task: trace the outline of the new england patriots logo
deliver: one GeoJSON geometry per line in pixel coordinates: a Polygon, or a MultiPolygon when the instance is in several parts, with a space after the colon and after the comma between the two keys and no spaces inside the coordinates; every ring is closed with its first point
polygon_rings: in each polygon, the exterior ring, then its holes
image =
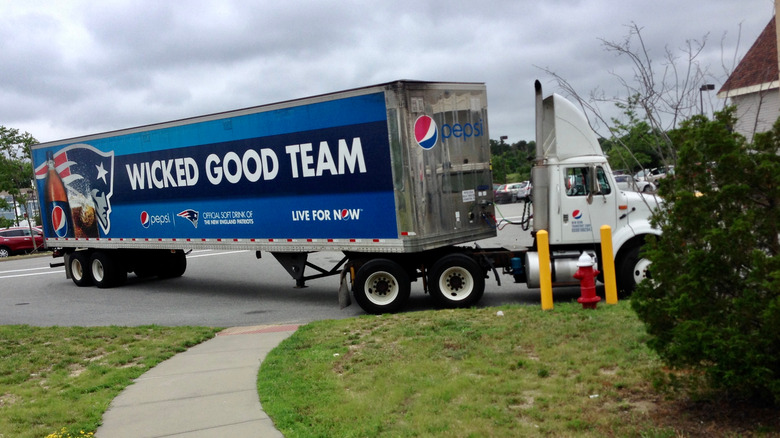
{"type": "MultiPolygon", "coordinates": [[[[94,216],[105,236],[109,233],[111,223],[110,219],[111,209],[110,199],[113,193],[114,157],[114,151],[103,152],[88,144],[74,144],[57,151],[53,155],[56,170],[59,174],[68,190],[68,197],[72,208],[80,206],[85,210],[94,209],[94,216]]],[[[39,190],[43,194],[43,186],[48,170],[48,166],[46,162],[35,168],[35,175],[39,185],[39,190]]]]}
{"type": "Polygon", "coordinates": [[[197,228],[198,224],[198,220],[199,214],[197,211],[191,209],[187,209],[177,214],[177,216],[184,218],[188,220],[192,223],[195,228],[197,228]]]}

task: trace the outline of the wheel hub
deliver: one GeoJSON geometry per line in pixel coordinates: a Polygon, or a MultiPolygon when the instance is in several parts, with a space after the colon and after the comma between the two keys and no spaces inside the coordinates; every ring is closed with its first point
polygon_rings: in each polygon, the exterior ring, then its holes
{"type": "Polygon", "coordinates": [[[464,288],[464,280],[461,276],[457,275],[452,275],[454,276],[449,277],[447,281],[447,283],[450,289],[454,291],[458,291],[464,288]]]}
{"type": "Polygon", "coordinates": [[[651,263],[648,259],[643,259],[639,260],[635,266],[634,273],[634,279],[636,284],[637,284],[646,279],[650,278],[649,267],[651,263]]]}
{"type": "Polygon", "coordinates": [[[380,280],[375,282],[372,288],[372,292],[379,295],[387,295],[391,288],[390,283],[386,280],[380,280]]]}

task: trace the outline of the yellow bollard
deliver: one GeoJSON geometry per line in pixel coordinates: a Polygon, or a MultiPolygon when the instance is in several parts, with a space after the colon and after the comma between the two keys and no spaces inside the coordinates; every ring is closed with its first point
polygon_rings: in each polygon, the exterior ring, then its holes
{"type": "Polygon", "coordinates": [[[547,230],[539,230],[536,235],[539,257],[539,269],[541,292],[541,302],[543,311],[553,309],[553,301],[550,266],[549,237],[547,230]]]}
{"type": "Polygon", "coordinates": [[[606,304],[617,304],[618,300],[617,293],[615,269],[612,240],[611,229],[610,225],[603,225],[600,229],[601,238],[602,266],[604,273],[606,304]]]}

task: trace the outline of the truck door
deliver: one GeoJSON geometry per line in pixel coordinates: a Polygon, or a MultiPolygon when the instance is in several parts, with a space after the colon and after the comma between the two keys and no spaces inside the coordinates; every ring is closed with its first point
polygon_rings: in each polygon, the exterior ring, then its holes
{"type": "Polygon", "coordinates": [[[600,241],[600,227],[604,225],[610,225],[614,230],[616,221],[616,191],[602,166],[580,165],[575,167],[565,167],[563,173],[564,178],[560,213],[561,217],[559,223],[561,227],[560,234],[562,238],[561,243],[588,243],[600,241]],[[594,185],[591,179],[595,176],[598,186],[594,185]]]}

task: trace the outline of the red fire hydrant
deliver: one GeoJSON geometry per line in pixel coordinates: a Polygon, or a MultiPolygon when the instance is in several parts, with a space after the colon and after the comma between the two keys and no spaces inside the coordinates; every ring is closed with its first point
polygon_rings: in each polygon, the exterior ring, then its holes
{"type": "Polygon", "coordinates": [[[583,305],[583,309],[596,309],[598,303],[601,299],[596,293],[595,279],[599,272],[598,270],[593,268],[593,259],[585,252],[583,252],[578,261],[577,265],[579,268],[573,277],[580,280],[581,290],[581,297],[576,300],[583,305]]]}

